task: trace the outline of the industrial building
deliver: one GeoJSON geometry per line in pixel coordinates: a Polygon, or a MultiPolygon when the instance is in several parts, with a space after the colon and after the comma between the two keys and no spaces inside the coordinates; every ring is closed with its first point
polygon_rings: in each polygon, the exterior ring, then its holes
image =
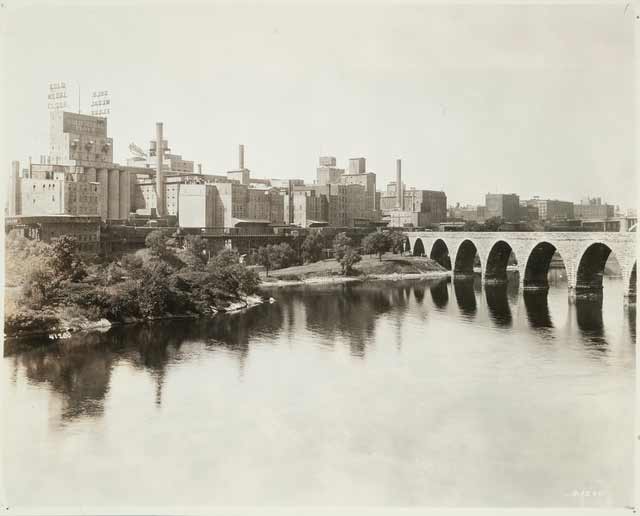
{"type": "Polygon", "coordinates": [[[615,215],[615,206],[602,202],[601,198],[588,198],[582,200],[580,204],[574,204],[574,218],[585,220],[604,219],[613,218],[615,215]]]}
{"type": "Polygon", "coordinates": [[[485,203],[487,218],[500,218],[507,222],[518,222],[520,219],[520,200],[518,195],[513,193],[509,194],[497,194],[487,193],[485,197],[485,203]]]}
{"type": "Polygon", "coordinates": [[[411,188],[407,189],[402,180],[402,164],[400,158],[396,162],[396,181],[388,183],[386,191],[380,195],[379,204],[384,220],[388,221],[389,227],[427,227],[443,222],[447,220],[447,201],[446,194],[441,191],[426,190],[411,188]]]}
{"type": "Polygon", "coordinates": [[[574,211],[574,202],[545,199],[541,199],[537,196],[532,199],[526,201],[526,204],[537,208],[539,221],[550,221],[571,220],[575,218],[574,211]]]}

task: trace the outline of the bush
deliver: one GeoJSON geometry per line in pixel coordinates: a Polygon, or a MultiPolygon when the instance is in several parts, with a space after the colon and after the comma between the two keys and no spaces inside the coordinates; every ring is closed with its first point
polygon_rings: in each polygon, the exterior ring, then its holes
{"type": "Polygon", "coordinates": [[[323,250],[325,246],[325,238],[319,231],[311,231],[306,237],[302,245],[302,257],[304,262],[309,263],[313,263],[319,261],[322,257],[323,250]]]}
{"type": "Polygon", "coordinates": [[[22,310],[5,316],[4,331],[7,336],[16,336],[28,332],[49,333],[55,330],[59,326],[59,321],[55,316],[38,311],[28,310],[22,310]]]}
{"type": "Polygon", "coordinates": [[[163,230],[154,230],[147,235],[145,239],[145,245],[150,251],[154,256],[160,257],[167,253],[167,238],[163,230]]]}

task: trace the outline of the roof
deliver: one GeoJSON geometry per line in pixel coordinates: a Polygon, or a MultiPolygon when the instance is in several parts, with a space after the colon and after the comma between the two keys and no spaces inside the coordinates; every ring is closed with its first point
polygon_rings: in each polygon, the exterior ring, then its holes
{"type": "Polygon", "coordinates": [[[242,224],[271,224],[271,220],[251,219],[235,219],[234,227],[235,226],[242,224]]]}

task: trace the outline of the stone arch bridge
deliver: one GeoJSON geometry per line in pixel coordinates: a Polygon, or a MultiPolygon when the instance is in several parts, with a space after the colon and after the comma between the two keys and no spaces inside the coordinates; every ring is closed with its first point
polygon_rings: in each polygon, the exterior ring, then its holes
{"type": "Polygon", "coordinates": [[[625,287],[625,298],[634,300],[636,291],[636,232],[613,233],[609,232],[407,232],[411,253],[418,256],[428,256],[452,271],[453,279],[474,274],[474,262],[478,254],[483,284],[506,281],[508,261],[512,252],[515,256],[521,289],[548,289],[547,275],[554,253],[558,252],[565,265],[570,296],[601,293],[603,273],[606,261],[612,253],[619,263],[625,287]]]}

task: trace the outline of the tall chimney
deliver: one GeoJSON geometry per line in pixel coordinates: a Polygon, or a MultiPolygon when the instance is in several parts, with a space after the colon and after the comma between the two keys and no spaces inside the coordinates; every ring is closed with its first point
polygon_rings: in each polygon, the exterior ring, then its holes
{"type": "Polygon", "coordinates": [[[397,159],[396,164],[396,205],[399,210],[404,210],[404,199],[402,183],[401,159],[397,159]]]}
{"type": "Polygon", "coordinates": [[[164,155],[163,136],[163,126],[162,122],[156,122],[156,129],[156,188],[157,204],[156,208],[157,216],[160,217],[164,215],[164,199],[163,176],[163,159],[164,155]]]}
{"type": "Polygon", "coordinates": [[[245,168],[244,165],[244,146],[245,145],[241,144],[239,146],[239,170],[243,170],[245,168]]]}

